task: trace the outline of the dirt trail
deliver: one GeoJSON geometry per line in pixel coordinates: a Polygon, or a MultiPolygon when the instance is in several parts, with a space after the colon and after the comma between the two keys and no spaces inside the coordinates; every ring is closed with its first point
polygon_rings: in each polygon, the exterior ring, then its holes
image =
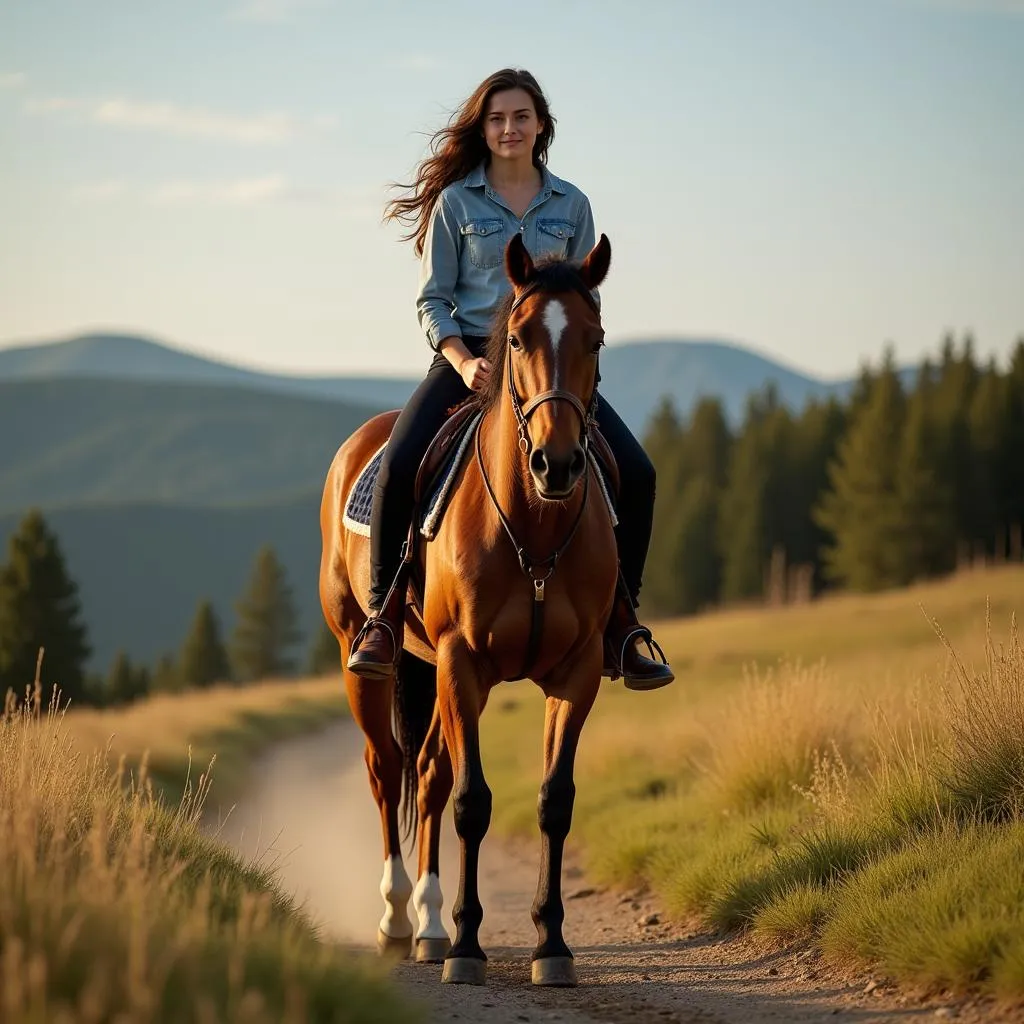
{"type": "MultiPolygon", "coordinates": [[[[481,851],[482,944],[489,956],[486,988],[440,985],[441,966],[407,962],[395,967],[395,979],[410,995],[430,1006],[430,1023],[483,1021],[494,1024],[540,1021],[586,1024],[598,1022],[736,1024],[769,1021],[817,1022],[848,1019],[860,1022],[956,1019],[966,1022],[1024,1020],[1024,1014],[996,1013],[991,1005],[918,998],[858,972],[843,973],[823,966],[812,953],[797,949],[769,952],[745,939],[723,940],[661,923],[658,907],[648,894],[606,892],[590,887],[572,860],[571,837],[566,872],[566,938],[575,954],[581,984],[574,990],[534,989],[530,983],[530,955],[536,936],[529,912],[537,882],[538,844],[504,844],[491,834],[481,851]]],[[[283,743],[254,766],[249,789],[220,827],[216,807],[209,807],[209,827],[245,855],[262,854],[330,936],[366,949],[373,941],[383,905],[378,891],[382,860],[379,819],[368,789],[362,757],[362,738],[351,722],[340,722],[315,735],[283,743]]],[[[441,848],[445,924],[454,935],[451,912],[458,880],[458,848],[449,813],[441,848]]]]}

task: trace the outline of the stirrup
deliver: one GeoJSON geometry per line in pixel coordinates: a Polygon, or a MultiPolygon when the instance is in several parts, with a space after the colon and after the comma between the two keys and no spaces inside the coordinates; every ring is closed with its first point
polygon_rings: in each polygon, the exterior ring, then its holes
{"type": "Polygon", "coordinates": [[[646,645],[651,656],[650,660],[655,661],[657,657],[662,665],[668,665],[667,659],[661,647],[653,637],[652,631],[647,627],[639,624],[628,631],[622,643],[619,653],[618,670],[622,673],[625,656],[628,647],[635,639],[642,639],[646,645]]]}
{"type": "Polygon", "coordinates": [[[377,627],[382,627],[386,629],[391,639],[393,650],[397,650],[397,640],[394,630],[388,621],[379,613],[368,615],[363,625],[357,633],[351,644],[350,655],[358,650],[360,644],[372,628],[377,627]]]}

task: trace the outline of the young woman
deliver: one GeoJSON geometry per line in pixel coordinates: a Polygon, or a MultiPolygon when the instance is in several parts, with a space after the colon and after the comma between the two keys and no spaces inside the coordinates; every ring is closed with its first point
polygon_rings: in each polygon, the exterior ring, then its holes
{"type": "MultiPolygon", "coordinates": [[[[494,310],[510,288],[503,266],[504,249],[512,234],[519,231],[532,257],[553,255],[582,259],[596,243],[589,199],[573,185],[552,175],[545,166],[555,121],[537,81],[525,70],[503,69],[484,80],[434,139],[433,154],[421,163],[410,196],[390,202],[385,216],[409,223],[416,254],[421,258],[417,316],[436,357],[395,424],[383,457],[372,505],[370,616],[352,648],[347,668],[360,675],[389,675],[402,647],[405,585],[394,586],[412,513],[415,477],[422,458],[450,408],[486,384],[494,369],[483,356],[494,310]]],[[[634,616],[652,525],[656,474],[645,452],[600,393],[596,418],[619,463],[621,480],[617,535],[622,576],[630,594],[619,594],[607,629],[605,673],[616,679],[620,671],[628,688],[651,689],[670,683],[674,677],[668,665],[645,656],[637,644],[652,637],[634,616]]]]}

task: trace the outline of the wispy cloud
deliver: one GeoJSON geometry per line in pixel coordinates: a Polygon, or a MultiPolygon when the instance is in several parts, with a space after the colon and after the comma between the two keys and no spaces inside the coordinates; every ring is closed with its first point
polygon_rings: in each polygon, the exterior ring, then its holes
{"type": "Polygon", "coordinates": [[[83,109],[86,105],[85,101],[69,97],[56,96],[48,97],[33,97],[26,100],[24,106],[25,111],[34,114],[41,114],[83,109]]]}
{"type": "Polygon", "coordinates": [[[227,13],[229,20],[269,24],[279,24],[293,21],[305,13],[329,6],[328,0],[246,0],[227,13]]]}
{"type": "Polygon", "coordinates": [[[148,200],[162,206],[251,207],[275,205],[313,207],[346,219],[367,219],[379,217],[382,204],[378,188],[322,187],[296,184],[279,173],[225,181],[198,181],[180,180],[163,183],[145,193],[148,200]]]}
{"type": "Polygon", "coordinates": [[[89,100],[59,96],[26,99],[25,110],[33,114],[47,114],[76,111],[92,122],[120,128],[152,132],[179,137],[201,138],[256,145],[271,145],[286,142],[306,130],[326,130],[333,126],[331,119],[325,117],[303,120],[286,113],[274,112],[250,116],[229,114],[202,108],[191,108],[168,102],[143,102],[120,98],[89,100]]]}
{"type": "Polygon", "coordinates": [[[74,199],[85,202],[102,202],[111,200],[123,194],[125,190],[125,185],[123,181],[115,180],[79,184],[72,188],[71,194],[74,199]]]}
{"type": "Polygon", "coordinates": [[[431,72],[443,68],[443,62],[435,56],[426,54],[411,54],[403,56],[390,57],[385,62],[388,67],[399,70],[415,72],[431,72]]]}
{"type": "Polygon", "coordinates": [[[196,204],[220,206],[252,206],[282,199],[289,191],[288,181],[280,175],[271,175],[263,177],[239,179],[227,182],[195,182],[181,181],[166,183],[157,187],[152,194],[153,200],[161,205],[174,204],[196,204]]]}
{"type": "Polygon", "coordinates": [[[27,81],[27,76],[24,72],[10,71],[0,71],[0,91],[10,90],[11,91],[23,88],[27,81]]]}

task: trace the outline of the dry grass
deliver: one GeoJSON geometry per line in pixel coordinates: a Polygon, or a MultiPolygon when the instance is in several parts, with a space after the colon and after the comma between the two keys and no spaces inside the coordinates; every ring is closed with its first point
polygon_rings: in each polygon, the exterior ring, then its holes
{"type": "MultiPolygon", "coordinates": [[[[700,917],[716,927],[751,927],[771,941],[801,939],[821,943],[830,955],[874,962],[895,976],[961,988],[984,988],[1017,997],[1024,993],[1024,918],[1018,861],[1024,819],[1024,653],[1011,616],[1024,610],[1024,567],[1004,567],[883,594],[841,596],[798,608],[737,610],[657,624],[657,634],[678,673],[676,685],[647,695],[606,685],[581,740],[572,840],[582,841],[591,872],[612,885],[652,885],[671,914],[700,917]]],[[[497,828],[535,834],[542,708],[535,692],[508,688],[500,712],[483,719],[484,754],[497,828]]]]}
{"type": "MultiPolygon", "coordinates": [[[[9,1024],[173,1021],[206,1022],[371,1022],[407,1019],[408,1011],[384,984],[375,965],[359,964],[344,950],[322,943],[265,870],[242,862],[203,836],[198,824],[208,783],[201,776],[177,808],[168,808],[156,794],[144,766],[132,780],[113,766],[103,748],[83,754],[83,732],[73,741],[63,713],[42,707],[38,685],[32,698],[18,707],[10,694],[0,722],[0,1017],[9,1024]]],[[[147,712],[124,713],[130,721],[147,712]]]]}
{"type": "Polygon", "coordinates": [[[216,757],[214,796],[220,801],[237,795],[247,765],[255,753],[275,741],[297,733],[308,732],[349,712],[339,677],[275,680],[243,687],[227,685],[180,694],[155,696],[118,710],[71,709],[65,718],[68,734],[81,753],[108,747],[114,758],[124,757],[135,766],[146,756],[151,779],[173,799],[178,797],[190,763],[205,766],[216,757]]]}

